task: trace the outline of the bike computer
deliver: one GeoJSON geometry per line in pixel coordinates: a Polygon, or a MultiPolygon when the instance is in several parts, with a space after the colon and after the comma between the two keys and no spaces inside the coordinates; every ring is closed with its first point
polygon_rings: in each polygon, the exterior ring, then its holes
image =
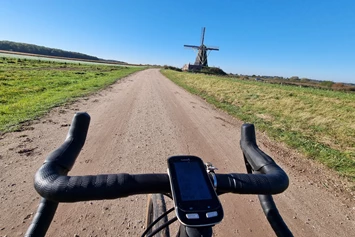
{"type": "Polygon", "coordinates": [[[199,157],[193,156],[173,156],[168,159],[168,171],[174,204],[177,217],[181,223],[187,226],[197,227],[198,226],[210,226],[219,223],[223,218],[223,209],[202,161],[199,157]]]}

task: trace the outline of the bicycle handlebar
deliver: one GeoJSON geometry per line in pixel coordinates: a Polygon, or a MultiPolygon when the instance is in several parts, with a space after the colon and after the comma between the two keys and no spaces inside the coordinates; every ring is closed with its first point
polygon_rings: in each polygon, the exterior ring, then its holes
{"type": "MultiPolygon", "coordinates": [[[[86,113],[77,113],[74,117],[67,138],[63,144],[49,155],[42,166],[35,175],[35,188],[40,195],[46,199],[58,202],[72,202],[92,200],[111,199],[123,197],[136,194],[157,193],[170,193],[170,188],[169,179],[167,174],[142,174],[132,175],[124,173],[120,174],[111,174],[91,176],[66,176],[73,166],[78,155],[85,142],[90,120],[90,116],[86,113]]],[[[288,186],[288,178],[284,171],[268,156],[259,149],[256,145],[254,130],[251,124],[242,126],[242,135],[241,146],[244,153],[254,170],[258,171],[261,174],[216,174],[218,186],[216,191],[220,193],[261,194],[276,194],[284,191],[288,186]]]]}
{"type": "MultiPolygon", "coordinates": [[[[93,200],[113,199],[125,197],[138,194],[161,193],[171,193],[168,174],[125,174],[127,173],[90,176],[70,176],[60,175],[62,168],[49,163],[43,165],[36,175],[35,182],[35,187],[37,191],[42,197],[55,202],[75,202],[93,200]]],[[[257,174],[216,174],[218,184],[217,189],[218,194],[228,193],[251,194],[276,194],[281,192],[287,188],[287,183],[283,181],[285,174],[281,172],[275,167],[269,167],[267,175],[257,174]],[[278,185],[271,185],[275,183],[278,185]]]]}
{"type": "MultiPolygon", "coordinates": [[[[93,200],[111,199],[129,196],[129,195],[153,193],[170,193],[170,186],[168,174],[125,174],[127,173],[89,176],[66,176],[71,169],[85,142],[90,120],[90,116],[86,113],[76,113],[73,119],[72,124],[65,142],[57,149],[52,152],[47,158],[42,166],[37,172],[35,176],[35,188],[38,193],[47,200],[54,202],[73,202],[93,200]]],[[[240,143],[245,157],[250,164],[252,168],[258,174],[216,174],[217,182],[217,193],[262,194],[268,195],[280,193],[287,189],[289,181],[285,172],[268,156],[257,147],[256,143],[254,126],[250,123],[242,126],[242,138],[240,143]]]]}

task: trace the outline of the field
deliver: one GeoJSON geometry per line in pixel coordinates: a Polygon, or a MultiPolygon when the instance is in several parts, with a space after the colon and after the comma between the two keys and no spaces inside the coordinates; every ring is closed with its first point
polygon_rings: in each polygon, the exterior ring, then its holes
{"type": "Polygon", "coordinates": [[[67,62],[68,63],[78,63],[82,64],[101,65],[108,65],[125,66],[129,66],[127,65],[123,65],[108,63],[87,60],[73,59],[69,59],[57,57],[49,56],[38,55],[30,54],[15,52],[11,52],[0,50],[0,57],[13,58],[26,59],[35,60],[60,62],[61,63],[67,62]]]}
{"type": "Polygon", "coordinates": [[[20,124],[26,121],[34,119],[46,113],[50,109],[54,107],[70,101],[79,96],[87,95],[115,82],[119,79],[132,73],[143,69],[143,67],[127,67],[76,63],[47,61],[21,58],[0,57],[0,133],[3,132],[13,131],[19,128],[20,124]]]}
{"type": "Polygon", "coordinates": [[[162,73],[176,83],[189,91],[202,97],[211,103],[245,122],[254,123],[259,131],[263,131],[277,141],[282,142],[304,154],[309,158],[316,160],[335,170],[341,175],[355,182],[355,94],[310,88],[302,88],[293,86],[270,84],[260,82],[248,81],[206,75],[163,70],[162,73]]]}

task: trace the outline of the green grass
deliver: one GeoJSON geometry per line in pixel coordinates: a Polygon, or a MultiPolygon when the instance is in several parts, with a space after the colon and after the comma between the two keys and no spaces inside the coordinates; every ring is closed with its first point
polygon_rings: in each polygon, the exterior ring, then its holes
{"type": "MultiPolygon", "coordinates": [[[[36,60],[53,62],[66,63],[86,64],[97,65],[110,65],[112,66],[114,64],[110,64],[101,62],[83,61],[85,60],[75,59],[75,60],[51,57],[40,56],[21,54],[16,54],[4,53],[0,52],[0,57],[5,58],[16,58],[21,59],[36,60]]],[[[113,66],[132,66],[130,65],[122,65],[117,64],[113,66]]]]}
{"type": "Polygon", "coordinates": [[[355,181],[355,93],[348,93],[308,88],[270,84],[258,82],[238,80],[229,78],[179,72],[163,69],[162,73],[180,86],[195,94],[204,98],[210,103],[245,122],[254,123],[258,130],[264,131],[275,140],[282,142],[304,154],[309,158],[319,161],[350,180],[355,181]]]}
{"type": "Polygon", "coordinates": [[[22,122],[34,119],[48,112],[51,108],[71,101],[77,97],[87,95],[107,86],[113,83],[119,79],[139,70],[143,70],[143,67],[131,67],[109,66],[74,63],[62,63],[47,61],[14,58],[0,57],[0,132],[7,132],[16,130],[22,122]]]}

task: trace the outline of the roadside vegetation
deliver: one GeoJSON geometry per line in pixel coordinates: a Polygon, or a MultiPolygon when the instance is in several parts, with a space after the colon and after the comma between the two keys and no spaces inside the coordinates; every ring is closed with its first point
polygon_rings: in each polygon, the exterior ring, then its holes
{"type": "Polygon", "coordinates": [[[17,130],[23,122],[34,119],[48,112],[51,108],[71,101],[75,98],[81,96],[86,95],[99,90],[113,83],[119,79],[137,71],[144,69],[144,67],[125,67],[87,64],[46,61],[2,57],[0,60],[0,134],[5,132],[17,130]]]}
{"type": "Polygon", "coordinates": [[[80,59],[95,60],[100,60],[97,57],[84,54],[80,53],[67,51],[59,49],[45,47],[32,44],[21,43],[9,41],[0,41],[0,50],[26,53],[33,54],[46,55],[48,56],[63,57],[80,59]]]}
{"type": "Polygon", "coordinates": [[[264,131],[275,140],[282,142],[304,154],[309,158],[316,160],[335,170],[341,175],[347,177],[350,181],[355,181],[355,95],[351,93],[310,88],[304,88],[287,85],[272,84],[226,77],[222,77],[166,70],[162,70],[162,73],[183,88],[205,99],[210,103],[245,122],[254,123],[259,131],[264,131]]]}
{"type": "Polygon", "coordinates": [[[286,78],[278,76],[268,76],[244,75],[232,74],[228,74],[228,76],[234,78],[242,80],[246,80],[263,82],[268,83],[275,84],[290,85],[302,87],[307,87],[319,89],[350,92],[355,92],[355,84],[353,83],[344,83],[329,81],[321,81],[305,78],[300,78],[297,76],[293,76],[289,78],[286,78]]]}
{"type": "Polygon", "coordinates": [[[198,72],[201,73],[202,73],[210,75],[217,75],[222,76],[227,75],[223,70],[217,67],[203,67],[201,71],[198,72]]]}
{"type": "MultiPolygon", "coordinates": [[[[227,75],[222,69],[215,67],[204,67],[200,70],[190,71],[187,72],[192,73],[201,73],[211,75],[218,75],[222,76],[227,75]]],[[[166,69],[182,72],[183,70],[180,68],[179,68],[172,66],[164,65],[163,68],[166,69]]]]}

